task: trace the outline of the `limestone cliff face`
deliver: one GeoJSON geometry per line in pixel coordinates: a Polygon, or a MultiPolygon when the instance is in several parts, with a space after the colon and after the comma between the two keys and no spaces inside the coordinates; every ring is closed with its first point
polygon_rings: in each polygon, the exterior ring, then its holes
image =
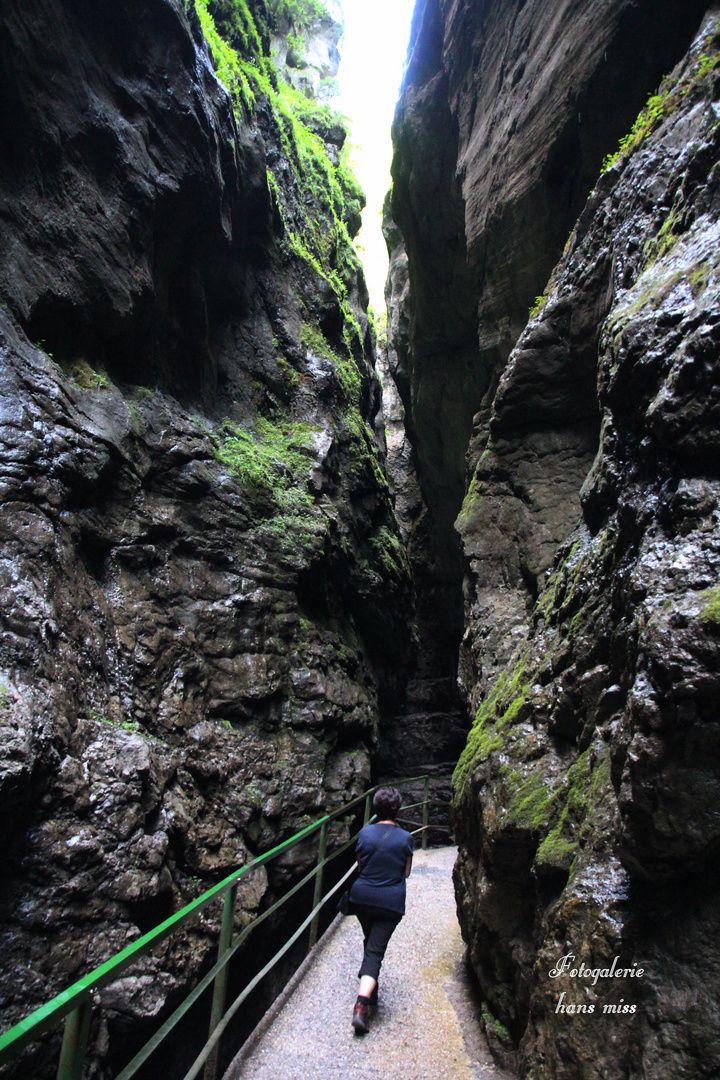
{"type": "MultiPolygon", "coordinates": [[[[435,595],[436,633],[450,640],[453,653],[464,632],[460,596],[464,565],[454,526],[474,466],[484,447],[488,417],[499,374],[527,319],[528,308],[542,290],[597,177],[603,157],[617,145],[651,92],[682,55],[699,23],[706,3],[596,2],[459,2],[423,0],[416,5],[407,69],[393,127],[394,151],[391,215],[406,254],[408,283],[402,315],[388,317],[391,366],[404,404],[428,518],[426,549],[431,578],[420,597],[435,595]]],[[[493,562],[471,586],[489,640],[484,646],[466,639],[461,652],[461,680],[469,700],[478,681],[493,675],[508,656],[504,643],[535,590],[534,578],[569,525],[566,495],[553,500],[552,491],[547,543],[542,559],[503,557],[492,540],[493,562]]],[[[577,417],[576,431],[566,433],[566,453],[582,473],[596,437],[597,417],[577,417]]],[[[523,529],[522,516],[506,505],[504,531],[523,529]]],[[[541,483],[543,447],[534,447],[535,470],[541,483]]]]}
{"type": "MultiPolygon", "coordinates": [[[[408,253],[409,281],[397,363],[423,488],[437,498],[438,480],[425,470],[422,410],[453,396],[469,437],[467,489],[457,524],[465,555],[465,623],[459,675],[476,719],[456,775],[457,893],[463,929],[486,1006],[487,1031],[500,1055],[513,1058],[526,1078],[711,1076],[720,1066],[720,1036],[713,999],[717,961],[716,768],[718,505],[716,386],[717,382],[718,48],[717,11],[712,11],[686,57],[637,123],[623,153],[597,181],[601,159],[631,126],[652,85],[641,84],[666,47],[656,78],[680,58],[704,12],[684,5],[603,5],[593,10],[594,32],[577,38],[591,5],[425,4],[418,7],[413,53],[398,114],[393,214],[408,253]],[[476,362],[485,373],[475,401],[461,399],[460,356],[444,326],[454,326],[450,306],[466,293],[478,308],[476,362]],[[642,978],[549,977],[564,954],[578,967],[644,969],[642,978]],[[454,241],[423,213],[431,186],[446,193],[447,221],[458,225],[454,241]],[[543,293],[524,331],[522,309],[543,293]],[[616,64],[612,93],[605,81],[606,65],[616,64]],[[542,110],[531,105],[542,84],[542,110]],[[449,145],[455,120],[457,149],[449,145]]],[[[450,447],[449,408],[435,413],[433,435],[450,447]]]]}
{"type": "MultiPolygon", "coordinates": [[[[601,178],[579,220],[541,311],[522,334],[502,378],[490,422],[490,437],[465,506],[475,535],[494,534],[503,491],[520,492],[528,518],[524,548],[547,543],[540,484],[535,489],[517,448],[508,454],[508,435],[523,414],[529,443],[568,414],[583,382],[589,409],[590,371],[597,370],[597,406],[602,418],[598,453],[582,487],[583,520],[556,555],[521,643],[481,706],[456,778],[462,853],[457,869],[458,896],[472,958],[491,1009],[519,1042],[522,1075],[535,1077],[636,1076],[701,1075],[720,1061],[720,1039],[713,993],[718,916],[715,867],[718,777],[716,755],[718,514],[716,385],[719,357],[717,240],[720,193],[718,186],[718,13],[713,14],[679,70],[667,81],[627,152],[601,178]],[[624,981],[548,978],[557,958],[569,953],[591,968],[607,968],[618,955],[622,966],[644,968],[644,978],[624,981]],[[621,999],[635,1010],[623,1019],[558,1012],[561,1003],[593,1005],[596,1013],[621,999]]],[[[556,474],[569,491],[581,471],[558,440],[556,474]]]]}
{"type": "MultiPolygon", "coordinates": [[[[368,784],[382,716],[394,713],[410,653],[411,590],[373,428],[380,398],[362,273],[349,241],[362,198],[343,161],[344,129],[330,113],[288,87],[270,66],[271,7],[218,3],[193,7],[172,0],[32,1],[5,4],[0,19],[0,411],[3,437],[0,584],[2,915],[4,1021],[11,1024],[223,875],[368,784]]],[[[154,980],[125,979],[109,991],[94,1051],[103,1056],[107,1033],[156,1016],[204,959],[209,939],[203,929],[149,964],[154,980]]],[[[243,897],[237,918],[247,920],[272,885],[261,873],[243,897]]]]}
{"type": "MultiPolygon", "coordinates": [[[[385,200],[383,228],[391,260],[385,295],[388,315],[386,355],[381,362],[387,365],[387,378],[383,378],[383,414],[387,429],[388,469],[393,484],[394,510],[405,542],[416,592],[415,624],[418,650],[402,708],[385,728],[381,754],[383,766],[389,775],[429,770],[449,777],[464,745],[467,731],[467,713],[457,687],[457,653],[462,614],[461,596],[454,576],[458,554],[456,534],[438,535],[433,514],[426,502],[418,474],[418,457],[407,407],[407,387],[403,387],[403,372],[409,346],[408,317],[410,286],[407,255],[402,235],[392,219],[389,198],[385,200]],[[450,540],[449,551],[442,545],[450,540]]],[[[442,800],[448,797],[438,789],[436,797],[442,800]]]]}
{"type": "Polygon", "coordinates": [[[577,490],[597,446],[597,409],[574,417],[559,438],[572,479],[557,484],[541,437],[522,451],[534,484],[545,488],[545,534],[532,551],[517,552],[509,535],[527,530],[522,500],[502,498],[501,530],[471,541],[491,557],[473,561],[473,573],[463,586],[465,563],[455,524],[472,471],[485,445],[489,412],[500,374],[535,296],[541,292],[598,173],[601,161],[631,124],[650,91],[679,58],[696,29],[706,3],[544,3],[450,3],[443,0],[420,0],[416,6],[405,78],[394,122],[393,190],[385,224],[392,262],[388,284],[388,357],[401,398],[423,502],[408,547],[418,591],[419,664],[405,707],[407,715],[432,716],[433,742],[454,747],[467,722],[454,684],[458,673],[465,702],[473,708],[511,653],[514,628],[523,626],[528,604],[558,542],[577,519],[577,490]],[[472,608],[476,631],[466,635],[462,606],[472,608]]]}

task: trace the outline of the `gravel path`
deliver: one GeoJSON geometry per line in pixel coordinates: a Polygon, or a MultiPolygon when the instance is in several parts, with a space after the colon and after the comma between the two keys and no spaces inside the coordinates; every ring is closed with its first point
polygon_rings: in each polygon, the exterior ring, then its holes
{"type": "Polygon", "coordinates": [[[224,1080],[429,1080],[510,1080],[509,1075],[494,1066],[480,1031],[462,960],[463,946],[457,921],[451,874],[456,852],[453,847],[416,852],[408,889],[407,914],[391,939],[380,976],[380,1002],[368,1035],[356,1037],[350,1023],[357,990],[357,972],[362,956],[362,935],[356,918],[339,918],[228,1069],[224,1080]]]}

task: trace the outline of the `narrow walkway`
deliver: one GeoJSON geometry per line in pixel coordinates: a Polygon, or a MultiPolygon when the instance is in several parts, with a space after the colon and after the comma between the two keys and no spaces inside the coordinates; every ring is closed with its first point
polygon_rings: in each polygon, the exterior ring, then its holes
{"type": "Polygon", "coordinates": [[[457,1080],[510,1080],[509,1075],[494,1066],[477,1023],[477,1014],[462,961],[463,945],[457,921],[451,873],[456,853],[454,847],[417,852],[408,886],[407,913],[391,940],[380,977],[380,1002],[368,1035],[355,1036],[350,1022],[357,989],[357,972],[362,956],[362,935],[356,918],[339,918],[229,1068],[223,1080],[457,1080]]]}

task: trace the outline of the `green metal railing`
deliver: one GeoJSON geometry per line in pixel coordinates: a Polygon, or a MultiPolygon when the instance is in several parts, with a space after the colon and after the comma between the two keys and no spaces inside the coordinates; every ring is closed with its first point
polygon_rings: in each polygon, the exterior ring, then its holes
{"type": "MultiPolygon", "coordinates": [[[[355,811],[364,802],[364,824],[370,820],[372,795],[378,790],[376,786],[327,815],[239,869],[67,989],[0,1036],[0,1067],[10,1061],[24,1049],[66,1020],[57,1074],[58,1080],[81,1080],[91,1025],[92,1011],[99,991],[114,981],[132,965],[216,900],[223,896],[223,910],[216,962],[141,1049],[117,1076],[115,1080],[130,1080],[208,988],[213,985],[208,1039],[183,1080],[194,1080],[204,1069],[204,1080],[216,1080],[219,1042],[230,1021],[250,994],[309,927],[309,949],[317,942],[322,908],[354,872],[354,864],[323,896],[323,880],[326,866],[350,848],[357,838],[357,832],[328,856],[328,828],[332,822],[355,811]],[[229,1007],[225,1009],[230,960],[253,931],[314,878],[313,909],[287,941],[251,980],[229,1007]],[[233,939],[234,912],[240,878],[287,852],[319,832],[316,865],[281,898],[258,916],[233,939]]],[[[401,812],[422,807],[422,826],[411,831],[422,834],[422,848],[426,849],[428,830],[445,827],[429,824],[429,806],[449,806],[449,803],[429,800],[430,776],[391,781],[396,788],[424,782],[423,801],[402,807],[401,812]]]]}

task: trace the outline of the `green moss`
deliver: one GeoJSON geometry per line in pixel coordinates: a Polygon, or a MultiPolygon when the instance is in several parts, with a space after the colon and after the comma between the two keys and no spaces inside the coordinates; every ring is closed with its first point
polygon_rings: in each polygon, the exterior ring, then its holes
{"type": "Polygon", "coordinates": [[[343,419],[345,437],[349,432],[349,441],[346,448],[346,453],[350,463],[346,474],[351,488],[360,493],[368,488],[377,487],[388,489],[387,477],[380,463],[377,447],[356,405],[353,409],[346,409],[343,419]]]}
{"type": "MultiPolygon", "coordinates": [[[[252,111],[260,97],[266,99],[268,121],[274,128],[282,153],[283,173],[289,167],[295,174],[296,185],[288,185],[285,177],[278,182],[268,170],[268,183],[275,211],[282,221],[284,241],[288,250],[308,263],[331,285],[341,306],[347,300],[348,288],[361,269],[348,229],[366,200],[350,166],[347,146],[342,149],[337,167],[328,156],[323,137],[332,126],[347,127],[346,119],[332,109],[309,100],[279,77],[270,57],[270,34],[290,25],[297,32],[329,16],[320,0],[256,0],[251,10],[246,0],[196,0],[196,9],[213,55],[218,76],[231,93],[237,112],[252,111]],[[302,199],[296,199],[295,191],[302,191],[302,199]]],[[[343,309],[348,339],[355,337],[359,329],[349,307],[343,309]]]]}
{"type": "Polygon", "coordinates": [[[221,12],[222,5],[213,4],[208,0],[195,0],[195,7],[200,20],[204,35],[210,47],[217,76],[230,93],[236,107],[241,111],[243,107],[251,111],[254,106],[257,91],[266,82],[269,90],[270,85],[262,60],[262,43],[256,29],[254,21],[243,0],[235,0],[233,7],[235,34],[232,38],[245,54],[242,61],[236,48],[223,38],[217,28],[211,9],[221,12]],[[252,76],[248,72],[249,67],[252,71],[252,76]],[[256,62],[251,62],[250,57],[256,62]]]}
{"type": "Polygon", "coordinates": [[[582,630],[587,617],[585,610],[581,607],[571,618],[567,630],[567,637],[576,637],[582,630]]]}
{"type": "Polygon", "coordinates": [[[462,534],[472,528],[481,509],[484,499],[484,482],[478,478],[479,465],[473,477],[455,524],[456,530],[462,534]]]}
{"type": "Polygon", "coordinates": [[[539,846],[536,855],[537,861],[558,868],[569,869],[578,849],[577,841],[570,840],[562,835],[562,825],[559,824],[542,842],[539,846]]]}
{"type": "Polygon", "coordinates": [[[558,791],[549,785],[543,768],[539,767],[524,777],[505,765],[501,770],[501,776],[510,796],[506,806],[506,820],[530,831],[537,832],[548,826],[552,819],[559,795],[558,791]]]}
{"type": "Polygon", "coordinates": [[[671,77],[666,77],[656,93],[650,95],[645,106],[638,116],[630,132],[620,140],[618,150],[604,158],[601,172],[604,172],[629,157],[656,128],[667,117],[674,111],[682,100],[695,86],[715,69],[720,61],[719,45],[720,39],[717,23],[715,29],[706,43],[706,51],[699,55],[690,71],[681,80],[676,81],[671,77]]]}
{"type": "Polygon", "coordinates": [[[112,389],[112,383],[105,373],[94,370],[85,359],[78,359],[65,368],[66,374],[69,374],[78,387],[89,390],[94,389],[112,389]]]}
{"type": "Polygon", "coordinates": [[[707,262],[702,262],[693,269],[690,275],[690,287],[694,300],[703,293],[708,285],[711,273],[711,267],[707,262]]]}
{"type": "Polygon", "coordinates": [[[347,230],[358,200],[365,201],[361,190],[351,171],[347,156],[342,154],[337,168],[329,159],[322,134],[334,125],[347,126],[344,117],[325,106],[317,106],[283,81],[279,81],[276,90],[269,95],[277,120],[279,137],[287,161],[294,169],[303,193],[303,201],[290,207],[281,195],[281,208],[288,232],[294,235],[296,243],[302,237],[302,250],[315,259],[341,299],[345,298],[349,274],[357,274],[360,265],[347,230]]]}
{"type": "Polygon", "coordinates": [[[311,324],[302,324],[300,332],[300,340],[303,347],[311,351],[316,355],[332,361],[334,363],[339,362],[339,356],[326,339],[319,328],[311,324]]]}
{"type": "Polygon", "coordinates": [[[472,766],[488,757],[496,750],[501,749],[504,743],[504,739],[491,720],[485,717],[477,719],[468,737],[468,741],[459,761],[454,777],[454,782],[459,795],[460,794],[472,766]]]}
{"type": "Polygon", "coordinates": [[[707,590],[699,595],[703,598],[703,606],[700,617],[701,622],[709,627],[720,627],[720,586],[707,590]]]}
{"type": "Polygon", "coordinates": [[[302,380],[301,376],[293,367],[283,354],[276,356],[276,360],[281,371],[283,381],[288,392],[291,393],[298,388],[302,380]]]}
{"type": "MultiPolygon", "coordinates": [[[[329,107],[309,99],[286,82],[286,71],[277,72],[271,57],[271,38],[281,32],[298,53],[303,50],[302,31],[330,16],[321,0],[197,0],[198,14],[214,56],[217,73],[230,92],[241,123],[248,125],[248,110],[256,112],[256,123],[275,152],[271,156],[276,172],[266,171],[269,201],[281,262],[296,266],[305,282],[302,345],[330,362],[338,380],[332,415],[348,466],[347,483],[362,493],[388,487],[372,436],[359,413],[368,378],[366,361],[366,328],[353,307],[362,268],[351,239],[366,199],[352,171],[346,119],[329,107]],[[329,341],[316,322],[319,295],[326,310],[329,298],[341,315],[329,341]],[[330,146],[345,141],[337,156],[330,146]]],[[[313,545],[328,523],[308,491],[308,430],[287,420],[273,424],[260,418],[253,429],[224,424],[216,455],[240,477],[252,517],[263,534],[275,535],[286,543],[313,545]]],[[[408,575],[405,551],[390,530],[376,527],[372,536],[362,537],[370,572],[395,577],[408,575]]],[[[289,401],[304,378],[286,358],[276,340],[275,350],[289,401]]]]}
{"type": "Polygon", "coordinates": [[[359,406],[362,384],[362,377],[357,366],[352,358],[345,357],[332,347],[319,329],[311,324],[303,324],[300,335],[301,345],[316,355],[330,361],[334,368],[343,393],[345,406],[350,408],[359,406]]]}
{"type": "Polygon", "coordinates": [[[310,438],[314,429],[307,424],[281,421],[274,424],[259,416],[252,432],[228,421],[223,424],[222,433],[216,451],[216,458],[227,466],[240,480],[255,514],[261,516],[279,513],[285,517],[306,517],[313,509],[313,499],[305,487],[310,461],[310,438]]]}
{"type": "Polygon", "coordinates": [[[679,224],[677,211],[673,208],[663,223],[655,239],[653,254],[655,258],[660,258],[676,244],[679,237],[679,224]]]}
{"type": "Polygon", "coordinates": [[[570,768],[558,797],[564,804],[556,823],[539,845],[536,856],[538,862],[569,870],[580,845],[588,840],[594,826],[596,810],[611,786],[609,751],[605,750],[598,758],[588,749],[580,755],[570,768]]]}
{"type": "Polygon", "coordinates": [[[518,719],[521,709],[525,702],[527,695],[527,688],[519,696],[514,698],[511,703],[502,715],[500,719],[500,724],[503,729],[508,727],[518,719]]]}
{"type": "MultiPolygon", "coordinates": [[[[635,318],[645,307],[650,306],[655,309],[659,308],[678,284],[686,277],[682,270],[675,270],[671,272],[666,272],[666,267],[654,268],[650,266],[646,270],[636,286],[636,294],[632,304],[622,315],[624,326],[620,326],[618,321],[613,323],[613,329],[622,331],[629,321],[635,318]]],[[[644,247],[644,256],[650,265],[656,257],[656,250],[652,242],[644,247]]],[[[664,252],[668,249],[665,245],[664,252]]]]}
{"type": "Polygon", "coordinates": [[[525,657],[520,657],[513,666],[501,673],[488,696],[478,709],[464,749],[454,773],[453,782],[456,799],[461,796],[468,778],[475,766],[506,744],[509,730],[516,722],[529,692],[527,681],[525,657]]]}
{"type": "Polygon", "coordinates": [[[400,539],[383,525],[370,539],[370,544],[387,575],[405,579],[410,573],[406,550],[400,539]]]}
{"type": "Polygon", "coordinates": [[[120,721],[112,719],[100,713],[95,708],[90,708],[88,714],[91,720],[102,723],[106,723],[114,727],[117,727],[131,733],[138,733],[142,731],[141,725],[137,721],[127,720],[120,721]]]}
{"type": "Polygon", "coordinates": [[[493,1029],[505,1039],[510,1039],[510,1035],[508,1030],[502,1022],[498,1019],[484,1006],[482,1008],[482,1017],[486,1027],[489,1027],[493,1029]]]}
{"type": "Polygon", "coordinates": [[[534,617],[536,622],[541,618],[547,619],[556,608],[557,595],[562,579],[561,573],[556,572],[551,575],[538,599],[534,613],[534,617]]]}

